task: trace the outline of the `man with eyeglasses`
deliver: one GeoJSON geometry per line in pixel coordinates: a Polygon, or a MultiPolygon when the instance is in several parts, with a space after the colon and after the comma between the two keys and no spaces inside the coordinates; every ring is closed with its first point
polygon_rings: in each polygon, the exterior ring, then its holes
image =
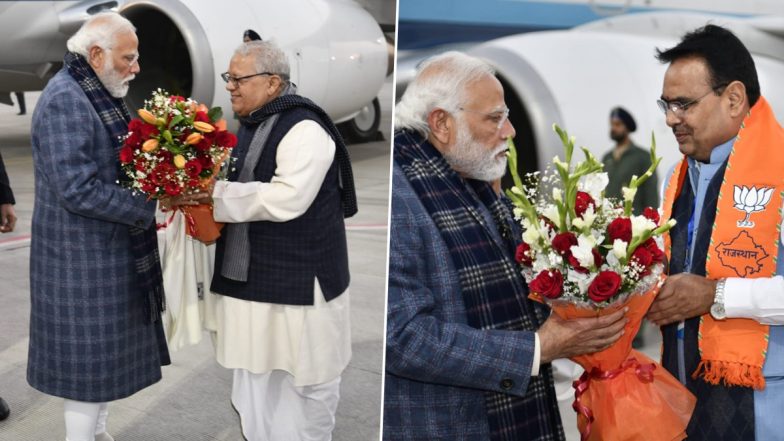
{"type": "Polygon", "coordinates": [[[753,58],[738,38],[728,30],[711,24],[685,35],[677,46],[657,53],[659,61],[670,64],[664,76],[662,95],[658,102],[685,158],[669,172],[663,203],[664,218],[672,217],[678,221],[665,240],[670,274],[648,314],[649,319],[663,327],[663,365],[697,397],[697,405],[687,430],[689,440],[780,440],[784,431],[784,421],[779,414],[784,407],[784,328],[778,325],[784,324],[784,249],[780,237],[784,162],[784,133],[765,98],[761,94],[753,58]]]}
{"type": "Polygon", "coordinates": [[[68,41],[63,68],[50,80],[39,99],[33,115],[31,135],[35,180],[35,207],[33,212],[30,263],[31,318],[27,379],[31,386],[46,394],[64,398],[65,437],[69,441],[112,441],[106,430],[109,402],[129,396],[161,380],[161,366],[170,362],[160,317],[163,289],[158,252],[155,217],[156,203],[117,184],[121,174],[117,154],[128,131],[130,115],[123,101],[132,79],[139,73],[138,42],[132,23],[115,12],[104,12],[91,17],[68,41]]]}
{"type": "Polygon", "coordinates": [[[515,135],[504,99],[504,91],[492,68],[482,61],[458,52],[446,52],[423,62],[396,108],[391,212],[383,440],[564,440],[550,363],[553,359],[597,351],[616,341],[625,322],[622,311],[601,318],[564,321],[527,297],[528,290],[514,260],[521,235],[507,199],[493,186],[506,170],[507,139],[515,135]]]}
{"type": "Polygon", "coordinates": [[[248,441],[277,440],[330,440],[339,398],[341,375],[351,358],[349,303],[349,271],[344,217],[352,216],[357,210],[353,179],[347,149],[329,116],[313,102],[296,94],[296,85],[290,81],[290,66],[285,54],[272,41],[251,41],[238,46],[223,77],[234,110],[241,122],[228,181],[217,181],[210,194],[194,194],[193,199],[214,202],[214,219],[227,224],[218,241],[211,292],[219,294],[216,307],[217,331],[216,351],[219,364],[234,370],[232,401],[240,416],[243,433],[248,441]]]}

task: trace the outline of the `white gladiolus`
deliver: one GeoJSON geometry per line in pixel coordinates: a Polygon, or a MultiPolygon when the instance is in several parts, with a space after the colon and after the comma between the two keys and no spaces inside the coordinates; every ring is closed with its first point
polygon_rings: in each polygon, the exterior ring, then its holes
{"type": "Polygon", "coordinates": [[[539,233],[537,228],[529,228],[523,233],[522,239],[526,243],[533,248],[539,249],[535,246],[538,240],[541,236],[539,233]]]}
{"type": "Polygon", "coordinates": [[[560,189],[556,187],[557,188],[553,188],[552,192],[552,196],[554,201],[562,201],[562,193],[560,189]]]}
{"type": "Polygon", "coordinates": [[[542,215],[551,221],[556,225],[560,225],[560,215],[556,206],[552,205],[547,205],[545,209],[542,211],[542,215]]]}
{"type": "Polygon", "coordinates": [[[633,201],[634,198],[638,189],[634,188],[623,187],[622,189],[623,197],[624,201],[633,201]]]}
{"type": "Polygon", "coordinates": [[[515,218],[515,219],[520,220],[522,217],[523,219],[524,212],[521,208],[517,207],[516,207],[514,208],[513,209],[513,214],[515,218]]]}
{"type": "Polygon", "coordinates": [[[609,183],[609,178],[607,173],[594,173],[596,174],[591,174],[581,177],[578,183],[578,189],[587,193],[596,201],[600,200],[606,187],[609,183]]]}
{"type": "Polygon", "coordinates": [[[632,237],[641,237],[646,231],[651,231],[657,227],[656,223],[649,219],[643,216],[631,216],[632,232],[632,237]]]}
{"type": "Polygon", "coordinates": [[[617,259],[625,258],[626,256],[628,243],[620,239],[614,239],[613,245],[612,254],[614,254],[617,259]]]}
{"type": "Polygon", "coordinates": [[[572,223],[578,228],[582,229],[587,228],[592,226],[597,216],[594,210],[593,206],[589,205],[587,210],[583,214],[581,218],[574,219],[572,223]]]}
{"type": "Polygon", "coordinates": [[[587,293],[589,287],[598,273],[587,273],[589,274],[580,273],[570,268],[567,272],[567,279],[576,283],[581,294],[587,293]]]}
{"type": "Polygon", "coordinates": [[[578,261],[582,267],[587,268],[593,267],[595,263],[593,253],[592,251],[595,244],[593,237],[587,237],[582,235],[578,237],[578,245],[569,247],[572,254],[578,261]]]}

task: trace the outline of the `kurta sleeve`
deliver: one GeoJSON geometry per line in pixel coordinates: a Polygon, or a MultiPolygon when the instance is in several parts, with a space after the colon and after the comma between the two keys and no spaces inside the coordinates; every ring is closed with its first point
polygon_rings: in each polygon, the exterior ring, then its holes
{"type": "Polygon", "coordinates": [[[769,278],[756,278],[752,279],[736,278],[728,278],[725,287],[725,310],[728,318],[745,318],[752,319],[762,324],[771,325],[784,325],[784,277],[780,276],[769,278]]]}
{"type": "Polygon", "coordinates": [[[276,156],[276,170],[270,182],[262,182],[254,181],[245,183],[221,181],[216,182],[213,194],[215,219],[220,222],[235,223],[262,221],[285,222],[296,218],[304,214],[313,202],[334,159],[335,153],[335,144],[331,137],[316,121],[305,120],[298,123],[281,139],[276,156]]]}

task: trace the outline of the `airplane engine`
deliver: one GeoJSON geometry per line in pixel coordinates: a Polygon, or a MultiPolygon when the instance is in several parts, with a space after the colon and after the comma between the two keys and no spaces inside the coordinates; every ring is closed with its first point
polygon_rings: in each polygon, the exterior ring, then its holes
{"type": "MultiPolygon", "coordinates": [[[[682,33],[708,23],[706,15],[695,16],[685,21],[683,14],[677,14],[678,25],[666,21],[667,14],[638,14],[625,19],[615,19],[615,27],[601,21],[589,27],[563,31],[529,33],[497,39],[473,48],[468,52],[486,60],[497,69],[497,74],[505,89],[511,120],[517,131],[515,141],[521,156],[521,172],[543,170],[557,154],[563,156],[562,143],[551,127],[555,122],[576,137],[576,146],[585,146],[599,158],[612,147],[613,143],[609,137],[609,115],[612,108],[619,105],[629,110],[636,120],[638,129],[631,136],[638,145],[650,147],[651,133],[655,135],[658,155],[665,157],[658,172],[660,181],[669,168],[680,158],[677,143],[655,101],[660,98],[666,65],[662,65],[654,58],[656,48],[664,49],[676,45],[682,33]],[[617,31],[625,20],[634,20],[635,33],[617,31]]],[[[771,104],[779,118],[784,117],[784,87],[778,79],[784,77],[784,60],[771,51],[760,47],[760,41],[772,37],[740,19],[720,18],[712,22],[729,26],[743,40],[754,56],[763,95],[771,104]]]]}
{"type": "Polygon", "coordinates": [[[241,43],[244,30],[253,29],[265,40],[274,40],[287,54],[291,67],[291,79],[298,87],[298,91],[323,107],[336,122],[345,122],[357,117],[360,125],[371,125],[374,135],[380,116],[376,98],[386,76],[388,54],[386,41],[379,26],[369,14],[350,0],[292,0],[282,3],[264,1],[238,0],[221,4],[205,0],[183,1],[173,0],[131,0],[120,4],[119,11],[135,25],[140,43],[141,71],[131,86],[127,101],[132,108],[139,108],[155,88],[163,88],[171,93],[191,97],[212,106],[221,106],[232,126],[230,97],[219,74],[227,70],[232,53],[241,43]]]}

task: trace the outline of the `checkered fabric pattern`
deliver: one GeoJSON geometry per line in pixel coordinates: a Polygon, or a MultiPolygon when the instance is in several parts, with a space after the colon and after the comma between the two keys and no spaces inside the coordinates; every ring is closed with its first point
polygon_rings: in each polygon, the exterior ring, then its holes
{"type": "Polygon", "coordinates": [[[533,331],[545,320],[547,311],[527,300],[527,290],[513,260],[515,229],[508,207],[492,191],[486,183],[468,182],[457,176],[433,147],[415,133],[401,132],[396,135],[391,224],[384,438],[389,440],[434,439],[548,440],[563,438],[549,367],[544,365],[540,376],[530,378],[533,331]]]}
{"type": "Polygon", "coordinates": [[[28,366],[28,382],[35,388],[48,394],[81,401],[110,401],[128,396],[161,379],[160,365],[169,362],[160,322],[150,324],[144,293],[139,289],[129,227],[149,228],[154,222],[155,203],[118,186],[118,152],[102,120],[78,83],[63,68],[49,83],[38,101],[32,122],[32,148],[35,176],[35,201],[33,214],[30,265],[31,291],[31,312],[28,366]]]}

